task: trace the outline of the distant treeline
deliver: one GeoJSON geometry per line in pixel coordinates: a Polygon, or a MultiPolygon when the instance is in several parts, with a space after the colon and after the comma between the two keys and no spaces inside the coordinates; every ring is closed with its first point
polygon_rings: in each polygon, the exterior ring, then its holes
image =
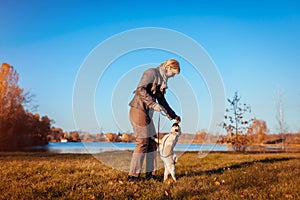
{"type": "MultiPolygon", "coordinates": [[[[263,139],[259,139],[256,135],[247,135],[242,137],[247,137],[248,141],[248,145],[255,145],[266,144],[264,145],[271,144],[278,144],[283,143],[287,145],[300,145],[300,133],[286,133],[282,134],[276,133],[278,134],[273,134],[267,133],[269,134],[265,134],[263,139]]],[[[218,142],[220,144],[229,144],[230,142],[230,136],[226,135],[227,136],[220,136],[218,142]]]]}
{"type": "MultiPolygon", "coordinates": [[[[51,128],[51,131],[47,138],[49,142],[59,142],[63,141],[74,142],[135,142],[135,138],[132,133],[110,133],[112,132],[105,133],[91,134],[87,132],[79,131],[64,132],[61,128],[51,128]]],[[[273,134],[266,133],[262,136],[254,133],[246,135],[249,141],[248,145],[267,144],[271,144],[282,143],[282,139],[285,144],[300,144],[300,133],[273,134]]],[[[188,133],[183,133],[180,137],[178,143],[205,143],[210,144],[214,143],[223,144],[230,144],[230,135],[223,135],[211,134],[205,131],[200,131],[194,134],[188,133]]],[[[160,138],[162,138],[166,133],[160,133],[160,138]]]]}
{"type": "Polygon", "coordinates": [[[51,132],[47,137],[48,141],[51,142],[63,142],[61,141],[68,142],[131,142],[135,141],[135,138],[134,138],[132,133],[110,133],[112,132],[105,133],[91,134],[87,132],[79,131],[64,132],[61,128],[51,128],[51,132]]]}

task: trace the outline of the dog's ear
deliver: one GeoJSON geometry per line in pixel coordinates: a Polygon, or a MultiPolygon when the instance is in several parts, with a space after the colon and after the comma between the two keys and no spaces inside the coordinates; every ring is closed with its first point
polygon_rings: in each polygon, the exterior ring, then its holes
{"type": "Polygon", "coordinates": [[[172,127],[177,126],[175,127],[179,127],[179,124],[177,123],[173,123],[172,127]]]}

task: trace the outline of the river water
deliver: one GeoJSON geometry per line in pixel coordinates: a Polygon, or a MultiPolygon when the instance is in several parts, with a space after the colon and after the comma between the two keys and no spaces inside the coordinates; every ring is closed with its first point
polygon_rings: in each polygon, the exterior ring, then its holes
{"type": "MultiPolygon", "coordinates": [[[[135,146],[135,143],[110,142],[109,142],[50,142],[47,146],[36,146],[26,150],[29,151],[45,151],[53,153],[68,154],[95,154],[105,152],[130,150],[134,150],[135,146]]],[[[183,152],[187,151],[198,152],[223,151],[232,151],[232,147],[230,145],[220,144],[176,144],[175,151],[179,151],[183,152]]],[[[249,146],[246,151],[275,152],[290,151],[288,152],[300,151],[300,148],[296,148],[291,146],[285,146],[284,148],[280,146],[249,146]]]]}
{"type": "MultiPolygon", "coordinates": [[[[63,143],[59,142],[51,142],[45,146],[38,146],[33,148],[34,150],[39,151],[44,151],[64,154],[68,153],[81,154],[93,154],[112,151],[123,150],[134,150],[135,146],[135,143],[110,142],[67,142],[63,143]]],[[[203,151],[226,151],[230,150],[230,146],[217,144],[176,144],[175,151],[196,151],[194,152],[203,151]]]]}

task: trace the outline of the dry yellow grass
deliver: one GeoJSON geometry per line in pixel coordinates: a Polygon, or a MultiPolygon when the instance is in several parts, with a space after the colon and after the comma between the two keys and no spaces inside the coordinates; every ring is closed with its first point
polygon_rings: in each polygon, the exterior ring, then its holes
{"type": "MultiPolygon", "coordinates": [[[[127,174],[124,172],[115,170],[106,166],[90,155],[64,155],[44,153],[0,153],[0,173],[1,177],[0,190],[1,195],[0,199],[300,199],[300,153],[243,154],[229,153],[211,153],[203,158],[199,157],[197,153],[186,153],[181,156],[177,165],[177,174],[178,180],[175,184],[171,179],[164,183],[160,181],[147,181],[143,179],[139,182],[126,182],[127,174]]],[[[160,169],[158,173],[159,178],[162,179],[163,175],[163,169],[160,169]]]]}

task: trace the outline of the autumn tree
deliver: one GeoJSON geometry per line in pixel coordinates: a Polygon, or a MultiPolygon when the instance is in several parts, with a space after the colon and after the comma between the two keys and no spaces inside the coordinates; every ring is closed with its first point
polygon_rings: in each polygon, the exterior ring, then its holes
{"type": "Polygon", "coordinates": [[[18,113],[23,111],[23,107],[22,104],[25,100],[24,96],[23,95],[22,96],[23,90],[19,88],[17,84],[18,80],[18,75],[14,68],[8,64],[4,63],[3,63],[0,69],[0,116],[3,120],[3,118],[10,119],[15,119],[18,113]]]}
{"type": "Polygon", "coordinates": [[[46,117],[40,118],[40,116],[27,112],[24,108],[24,104],[28,103],[30,100],[23,91],[18,85],[18,81],[19,77],[14,67],[6,63],[3,63],[0,68],[0,150],[13,150],[22,148],[28,146],[47,143],[46,135],[50,130],[50,120],[46,117]]]}
{"type": "Polygon", "coordinates": [[[135,138],[132,134],[128,133],[123,133],[121,137],[121,141],[124,142],[131,142],[135,141],[135,138]]]}
{"type": "Polygon", "coordinates": [[[69,133],[69,141],[74,142],[80,142],[81,141],[78,131],[73,131],[69,133]]]}
{"type": "Polygon", "coordinates": [[[109,132],[105,134],[105,136],[107,140],[107,141],[112,142],[120,142],[120,137],[119,136],[121,135],[117,134],[116,134],[109,132]]]}
{"type": "Polygon", "coordinates": [[[94,142],[95,140],[95,136],[89,133],[85,133],[81,136],[83,137],[81,137],[83,142],[94,142]]]}
{"type": "Polygon", "coordinates": [[[263,142],[263,141],[266,137],[266,133],[268,129],[267,128],[266,122],[263,120],[255,119],[254,118],[250,127],[249,126],[249,131],[252,137],[252,142],[259,144],[263,142]]]}
{"type": "Polygon", "coordinates": [[[226,113],[225,118],[223,125],[223,128],[225,128],[229,136],[228,140],[230,141],[235,151],[245,151],[248,145],[249,145],[249,141],[247,137],[248,129],[252,120],[251,119],[247,119],[246,114],[251,112],[251,107],[244,103],[239,102],[241,98],[238,94],[238,92],[235,92],[233,99],[226,99],[229,103],[229,108],[226,109],[226,113]]]}
{"type": "Polygon", "coordinates": [[[48,136],[47,136],[51,142],[58,142],[63,138],[64,138],[65,133],[64,133],[62,128],[52,127],[48,136]]]}
{"type": "Polygon", "coordinates": [[[96,141],[98,142],[102,142],[106,141],[106,139],[103,133],[100,133],[96,134],[95,138],[96,136],[96,141]]]}

